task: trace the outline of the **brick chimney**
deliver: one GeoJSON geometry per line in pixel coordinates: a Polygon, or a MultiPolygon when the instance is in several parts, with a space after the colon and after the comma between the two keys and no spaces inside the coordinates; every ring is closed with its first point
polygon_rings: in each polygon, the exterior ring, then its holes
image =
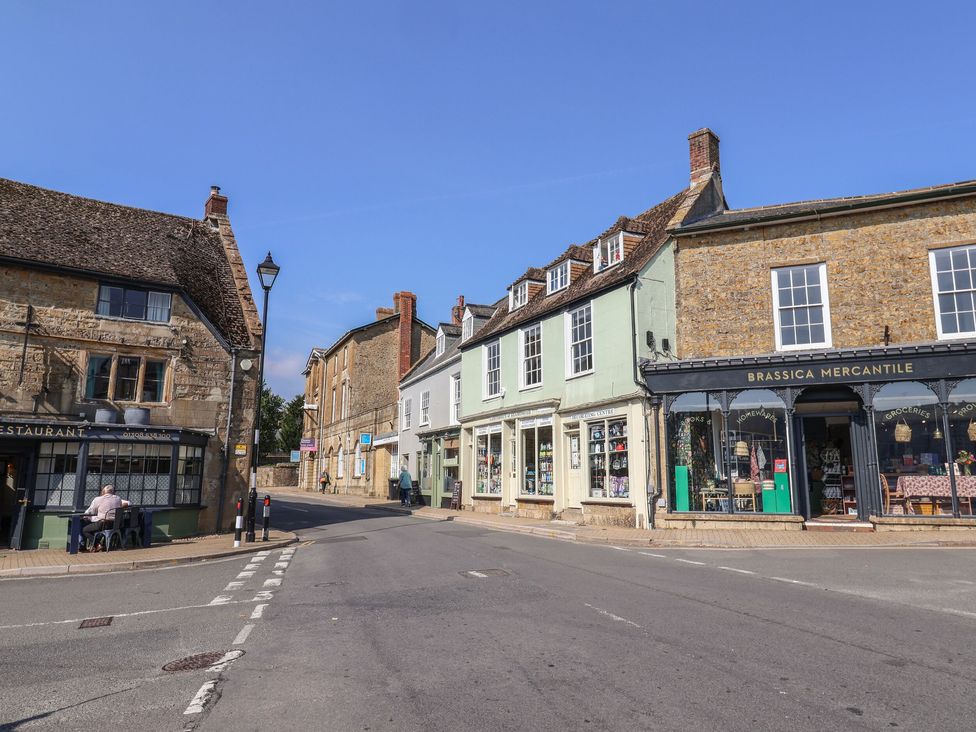
{"type": "Polygon", "coordinates": [[[720,175],[719,137],[708,128],[703,128],[689,135],[690,165],[690,176],[691,186],[707,179],[713,172],[720,175]]]}
{"type": "Polygon", "coordinates": [[[211,186],[210,196],[205,203],[205,218],[209,218],[212,216],[227,216],[228,198],[220,194],[220,186],[211,186]]]}
{"type": "Polygon", "coordinates": [[[452,308],[452,323],[457,326],[461,325],[465,308],[465,301],[463,295],[458,295],[457,305],[452,308]]]}
{"type": "Polygon", "coordinates": [[[402,291],[394,294],[394,303],[397,311],[400,315],[399,324],[398,377],[402,378],[412,365],[413,327],[416,305],[416,295],[410,292],[402,291]]]}
{"type": "Polygon", "coordinates": [[[375,310],[376,317],[376,321],[381,320],[394,315],[396,311],[392,308],[386,307],[380,307],[375,310]]]}

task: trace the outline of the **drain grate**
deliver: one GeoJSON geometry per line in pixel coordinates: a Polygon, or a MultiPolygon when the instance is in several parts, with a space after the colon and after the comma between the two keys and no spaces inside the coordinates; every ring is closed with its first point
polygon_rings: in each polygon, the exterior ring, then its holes
{"type": "Polygon", "coordinates": [[[467,578],[484,578],[490,576],[506,576],[510,574],[508,571],[501,569],[493,568],[491,569],[485,569],[461,571],[459,574],[467,578]]]}
{"type": "Polygon", "coordinates": [[[110,625],[114,616],[92,618],[83,620],[77,628],[81,629],[100,627],[105,627],[110,625]]]}
{"type": "Polygon", "coordinates": [[[173,673],[183,671],[197,670],[210,667],[224,656],[225,651],[211,651],[198,654],[169,662],[162,667],[162,670],[168,673],[173,673]]]}
{"type": "Polygon", "coordinates": [[[368,538],[360,535],[355,535],[353,536],[342,536],[322,539],[318,539],[317,542],[321,544],[328,543],[337,543],[341,542],[365,540],[368,538]]]}

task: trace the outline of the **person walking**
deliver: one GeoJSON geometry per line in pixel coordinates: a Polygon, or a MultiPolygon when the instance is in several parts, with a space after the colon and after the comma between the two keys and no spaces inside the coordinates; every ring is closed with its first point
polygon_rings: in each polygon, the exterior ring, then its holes
{"type": "Polygon", "coordinates": [[[411,476],[405,463],[400,470],[399,483],[401,506],[409,506],[411,501],[411,495],[410,495],[412,484],[411,476]]]}
{"type": "Polygon", "coordinates": [[[327,493],[331,484],[331,477],[326,466],[322,471],[319,478],[320,493],[324,494],[327,493]]]}

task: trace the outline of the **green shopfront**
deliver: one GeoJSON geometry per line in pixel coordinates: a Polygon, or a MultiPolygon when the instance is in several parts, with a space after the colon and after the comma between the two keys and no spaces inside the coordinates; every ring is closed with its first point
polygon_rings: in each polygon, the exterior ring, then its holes
{"type": "Polygon", "coordinates": [[[62,547],[67,533],[67,514],[84,510],[105,484],[114,484],[118,495],[135,506],[153,509],[154,540],[163,540],[196,534],[201,503],[204,453],[209,437],[208,433],[173,427],[152,427],[35,420],[1,421],[0,426],[0,459],[4,467],[4,481],[0,495],[0,544],[19,549],[62,547]]]}
{"type": "Polygon", "coordinates": [[[670,516],[709,518],[719,514],[790,515],[808,520],[931,519],[974,518],[976,495],[976,344],[956,343],[734,358],[691,360],[644,365],[642,370],[654,404],[663,411],[664,434],[659,481],[668,488],[667,503],[670,516]]]}

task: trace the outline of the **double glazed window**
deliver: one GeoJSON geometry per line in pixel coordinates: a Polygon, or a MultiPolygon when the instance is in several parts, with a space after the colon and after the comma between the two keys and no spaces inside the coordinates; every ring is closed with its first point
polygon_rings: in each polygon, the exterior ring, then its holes
{"type": "Polygon", "coordinates": [[[826,273],[826,264],[816,264],[781,268],[772,270],[772,283],[774,298],[775,333],[777,350],[794,350],[822,346],[831,347],[831,338],[826,273]]]}
{"type": "Polygon", "coordinates": [[[567,355],[567,376],[574,376],[588,373],[593,370],[592,312],[591,305],[588,304],[578,309],[567,313],[567,339],[570,346],[567,355]]]}
{"type": "Polygon", "coordinates": [[[567,287],[569,283],[569,261],[565,261],[548,270],[547,289],[547,294],[551,294],[567,287]]]}
{"type": "Polygon", "coordinates": [[[484,387],[484,398],[491,398],[500,395],[501,391],[500,370],[500,345],[497,341],[483,347],[484,387]]]}
{"type": "Polygon", "coordinates": [[[164,401],[164,391],[166,362],[137,356],[91,354],[88,358],[88,365],[86,374],[85,397],[91,399],[156,403],[164,401]]]}
{"type": "Polygon", "coordinates": [[[96,311],[98,315],[164,323],[170,321],[172,295],[168,293],[109,285],[101,285],[99,289],[99,297],[96,311]]]}
{"type": "Polygon", "coordinates": [[[521,388],[527,388],[537,386],[542,383],[542,365],[541,324],[538,323],[520,331],[521,369],[521,388]]]}
{"type": "Polygon", "coordinates": [[[976,274],[976,245],[930,251],[930,266],[936,302],[938,337],[955,337],[976,335],[976,274]]]}

